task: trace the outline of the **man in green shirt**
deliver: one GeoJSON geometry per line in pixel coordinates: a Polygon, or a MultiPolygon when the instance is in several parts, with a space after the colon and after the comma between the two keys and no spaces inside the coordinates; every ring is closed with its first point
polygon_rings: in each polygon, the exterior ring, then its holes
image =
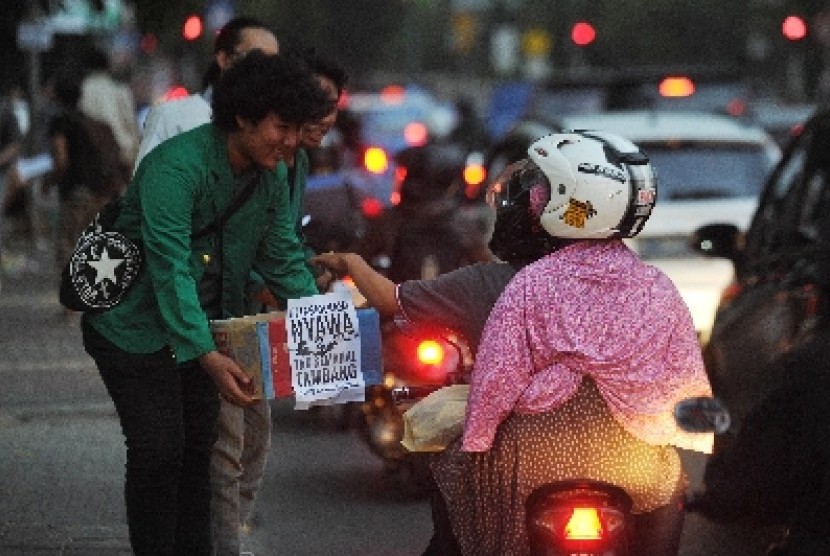
{"type": "Polygon", "coordinates": [[[142,245],[145,261],[141,276],[119,305],[102,313],[83,316],[84,345],[96,363],[118,412],[127,444],[126,501],[131,541],[135,554],[211,554],[209,461],[216,432],[219,397],[242,406],[252,404],[249,379],[235,362],[218,351],[209,329],[209,319],[245,315],[245,285],[251,271],[255,271],[275,296],[288,299],[318,293],[296,233],[283,157],[295,148],[302,123],[317,120],[331,111],[331,101],[310,72],[302,65],[282,57],[252,52],[223,74],[215,88],[212,101],[213,122],[173,137],[146,154],[127,190],[116,228],[142,245]],[[214,221],[249,183],[255,183],[251,197],[214,233],[193,240],[190,236],[214,221]]]}

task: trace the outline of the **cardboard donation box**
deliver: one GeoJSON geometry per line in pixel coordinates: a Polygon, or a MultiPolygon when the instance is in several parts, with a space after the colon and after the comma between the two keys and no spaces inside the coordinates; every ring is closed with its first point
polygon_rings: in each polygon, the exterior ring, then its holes
{"type": "Polygon", "coordinates": [[[382,373],[379,316],[375,309],[356,309],[348,292],[336,292],[289,301],[287,311],[266,313],[238,318],[211,321],[211,329],[219,350],[234,359],[254,380],[256,398],[267,399],[295,396],[297,410],[312,406],[364,400],[365,386],[381,383],[382,373]]]}

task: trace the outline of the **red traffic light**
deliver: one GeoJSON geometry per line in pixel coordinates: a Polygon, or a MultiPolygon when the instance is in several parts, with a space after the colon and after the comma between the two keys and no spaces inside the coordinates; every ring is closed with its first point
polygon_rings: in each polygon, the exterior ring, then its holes
{"type": "Polygon", "coordinates": [[[807,34],[807,25],[805,21],[802,17],[795,15],[790,15],[784,19],[781,29],[785,38],[791,41],[799,41],[805,38],[807,34]]]}
{"type": "Polygon", "coordinates": [[[578,46],[586,46],[594,42],[596,35],[596,31],[593,25],[585,21],[575,23],[572,29],[571,38],[574,44],[578,46]]]}
{"type": "Polygon", "coordinates": [[[190,15],[185,21],[182,30],[182,34],[183,38],[189,41],[193,41],[197,39],[202,35],[203,27],[202,19],[197,15],[190,15]]]}

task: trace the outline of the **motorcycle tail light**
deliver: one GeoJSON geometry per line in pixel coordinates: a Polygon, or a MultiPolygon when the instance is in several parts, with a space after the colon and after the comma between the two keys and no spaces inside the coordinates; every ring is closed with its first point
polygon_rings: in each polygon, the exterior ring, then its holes
{"type": "Polygon", "coordinates": [[[621,490],[606,490],[597,483],[573,487],[563,482],[543,486],[532,493],[527,502],[527,530],[532,554],[578,555],[583,554],[627,554],[627,516],[631,506],[630,498],[621,490]]]}
{"type": "Polygon", "coordinates": [[[564,529],[564,538],[567,540],[601,540],[604,532],[600,518],[599,510],[596,508],[574,508],[568,521],[564,529]]]}
{"type": "Polygon", "coordinates": [[[616,537],[613,531],[621,529],[624,517],[613,509],[592,507],[561,507],[538,514],[533,521],[533,525],[536,531],[535,535],[538,539],[540,535],[546,540],[542,543],[547,546],[554,546],[568,554],[595,553],[603,550],[614,542],[616,537]]]}

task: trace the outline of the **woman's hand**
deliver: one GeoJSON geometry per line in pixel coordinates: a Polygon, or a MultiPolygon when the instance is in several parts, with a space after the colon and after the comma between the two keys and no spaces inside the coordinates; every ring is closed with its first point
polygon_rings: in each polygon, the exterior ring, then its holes
{"type": "Polygon", "coordinates": [[[349,259],[355,255],[348,253],[344,253],[330,252],[328,253],[318,254],[310,259],[311,263],[320,265],[331,271],[336,276],[341,277],[349,273],[349,259]]]}
{"type": "Polygon", "coordinates": [[[254,391],[254,385],[251,379],[239,366],[235,361],[217,351],[211,351],[199,357],[200,365],[213,379],[221,396],[227,401],[241,407],[253,405],[256,401],[252,398],[254,391]]]}
{"type": "Polygon", "coordinates": [[[327,268],[323,268],[322,272],[315,276],[315,281],[319,291],[322,293],[328,292],[335,278],[332,272],[327,268]]]}
{"type": "Polygon", "coordinates": [[[318,255],[309,259],[312,263],[320,265],[328,269],[339,277],[350,276],[355,285],[370,305],[383,315],[393,315],[398,309],[395,284],[387,278],[375,270],[359,255],[352,253],[339,253],[331,252],[318,255]]]}

